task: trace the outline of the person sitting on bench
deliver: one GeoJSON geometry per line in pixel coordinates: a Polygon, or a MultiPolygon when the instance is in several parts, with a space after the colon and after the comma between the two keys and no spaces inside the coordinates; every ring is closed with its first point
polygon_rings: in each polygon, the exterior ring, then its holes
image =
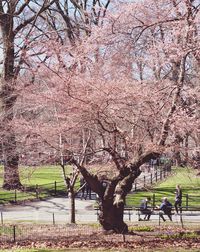
{"type": "MultiPolygon", "coordinates": [[[[150,199],[152,198],[148,197],[144,199],[143,199],[141,204],[140,207],[140,212],[143,214],[145,214],[144,220],[149,220],[152,213],[152,212],[148,207],[148,203],[152,200],[150,199]]],[[[142,219],[139,219],[140,222],[142,219]]]]}
{"type": "Polygon", "coordinates": [[[172,205],[165,196],[163,199],[163,201],[159,208],[161,211],[159,212],[159,216],[161,217],[163,221],[166,221],[163,215],[166,214],[170,220],[171,222],[172,220],[172,212],[171,214],[172,209],[172,205]]]}

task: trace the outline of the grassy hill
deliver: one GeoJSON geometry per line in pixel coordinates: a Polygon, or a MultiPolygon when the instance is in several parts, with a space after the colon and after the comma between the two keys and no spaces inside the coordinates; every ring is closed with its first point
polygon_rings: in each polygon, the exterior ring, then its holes
{"type": "MultiPolygon", "coordinates": [[[[61,167],[59,166],[51,165],[53,166],[30,167],[20,167],[19,169],[20,175],[20,179],[23,185],[34,185],[38,184],[39,185],[43,184],[52,183],[55,181],[59,181],[63,180],[61,167]]],[[[0,167],[0,186],[2,186],[3,178],[3,167],[0,167]]],[[[70,172],[68,167],[68,169],[66,169],[67,174],[68,173],[70,172]]]]}
{"type": "Polygon", "coordinates": [[[160,204],[163,197],[167,197],[172,203],[174,202],[175,192],[175,188],[178,183],[181,186],[183,194],[183,206],[187,204],[187,199],[190,206],[191,205],[196,205],[200,206],[200,177],[196,175],[197,171],[192,169],[184,168],[174,168],[173,171],[173,175],[167,178],[166,179],[166,180],[161,182],[157,184],[152,188],[150,189],[146,189],[146,191],[141,191],[134,193],[128,195],[126,201],[127,206],[128,205],[135,206],[139,206],[141,201],[144,197],[149,196],[153,198],[153,195],[155,195],[155,203],[159,205],[160,204]]]}
{"type": "MultiPolygon", "coordinates": [[[[33,199],[38,197],[43,198],[53,195],[58,194],[62,194],[66,192],[66,188],[65,187],[61,169],[60,166],[43,166],[41,167],[20,167],[19,172],[20,170],[20,179],[25,189],[28,189],[28,191],[25,190],[24,192],[11,190],[12,191],[7,191],[2,189],[3,177],[3,169],[4,168],[0,167],[0,203],[14,202],[20,200],[33,199]],[[34,192],[37,187],[39,193],[38,195],[34,192]]],[[[66,169],[66,174],[70,174],[72,168],[68,167],[66,169]]]]}
{"type": "MultiPolygon", "coordinates": [[[[179,184],[181,185],[183,193],[183,205],[187,205],[187,200],[189,205],[196,205],[200,206],[200,177],[196,176],[196,170],[189,169],[185,168],[173,168],[173,175],[165,179],[165,181],[160,182],[152,188],[148,188],[142,191],[134,192],[128,195],[126,199],[126,204],[132,206],[136,206],[140,205],[141,200],[146,196],[155,197],[155,204],[159,205],[163,197],[167,197],[173,204],[174,200],[174,194],[176,185],[179,184]]],[[[65,193],[66,189],[64,183],[60,166],[44,166],[40,167],[20,167],[20,176],[22,184],[26,187],[33,188],[32,192],[17,192],[17,196],[15,190],[10,192],[0,189],[0,204],[1,202],[5,203],[9,201],[15,201],[16,197],[17,197],[17,200],[22,200],[36,198],[34,190],[37,184],[38,185],[39,191],[39,197],[47,197],[54,194],[55,190],[59,193],[65,193]]],[[[3,169],[4,168],[0,167],[0,185],[2,185],[3,177],[2,179],[3,169]]],[[[72,168],[68,167],[66,169],[66,173],[70,174],[72,168]]],[[[77,186],[80,184],[77,182],[77,186]]]]}

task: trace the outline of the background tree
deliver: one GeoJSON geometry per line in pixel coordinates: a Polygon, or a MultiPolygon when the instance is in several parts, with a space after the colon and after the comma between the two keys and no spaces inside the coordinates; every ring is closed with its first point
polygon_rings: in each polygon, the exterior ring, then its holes
{"type": "Polygon", "coordinates": [[[24,63],[24,57],[28,48],[27,39],[33,40],[37,38],[30,38],[33,30],[37,26],[37,31],[40,29],[38,23],[38,18],[42,12],[49,8],[54,1],[38,1],[37,3],[34,1],[26,1],[24,2],[16,0],[14,1],[0,1],[0,18],[1,42],[3,49],[3,57],[2,66],[0,100],[1,98],[1,136],[2,158],[4,162],[4,182],[3,187],[6,189],[12,189],[21,187],[18,170],[18,162],[19,156],[16,149],[16,139],[13,127],[13,122],[12,122],[14,115],[13,107],[17,98],[16,93],[16,80],[22,65],[24,63]]]}
{"type": "MultiPolygon", "coordinates": [[[[1,43],[3,51],[1,82],[1,90],[0,94],[1,104],[1,146],[2,158],[4,162],[4,181],[3,188],[8,189],[21,188],[18,169],[19,154],[17,150],[17,145],[15,133],[13,127],[13,122],[14,114],[13,107],[17,98],[16,87],[16,81],[20,73],[20,69],[33,68],[31,58],[37,59],[38,62],[47,62],[49,55],[44,56],[44,48],[42,45],[38,46],[38,41],[45,41],[49,39],[49,34],[53,29],[57,34],[57,43],[66,43],[65,39],[68,37],[67,43],[74,44],[77,39],[80,38],[80,34],[84,32],[89,33],[91,23],[97,23],[101,15],[105,15],[106,8],[108,7],[110,1],[78,1],[63,1],[53,0],[37,1],[33,0],[23,1],[15,0],[11,1],[5,0],[0,0],[0,23],[1,43]]],[[[35,80],[33,74],[31,83],[35,80]]]]}

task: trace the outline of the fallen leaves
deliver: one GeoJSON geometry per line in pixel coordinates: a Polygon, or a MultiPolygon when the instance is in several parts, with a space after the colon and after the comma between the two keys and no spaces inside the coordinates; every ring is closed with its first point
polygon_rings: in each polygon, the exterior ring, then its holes
{"type": "Polygon", "coordinates": [[[199,232],[192,230],[184,230],[180,228],[172,227],[163,227],[155,228],[154,231],[146,233],[144,232],[136,232],[125,235],[125,243],[121,234],[110,234],[105,235],[100,229],[89,226],[78,226],[72,228],[64,226],[55,227],[45,226],[36,227],[34,226],[30,227],[22,226],[32,232],[32,237],[29,232],[26,237],[25,235],[20,237],[18,234],[16,243],[5,241],[0,241],[0,247],[3,249],[8,249],[31,248],[42,249],[46,248],[53,249],[57,248],[60,249],[71,248],[80,249],[111,249],[120,251],[122,249],[134,251],[142,250],[161,249],[166,250],[170,248],[174,249],[181,248],[187,249],[189,248],[200,249],[200,237],[199,232]],[[36,232],[35,228],[37,228],[40,232],[36,232]]]}

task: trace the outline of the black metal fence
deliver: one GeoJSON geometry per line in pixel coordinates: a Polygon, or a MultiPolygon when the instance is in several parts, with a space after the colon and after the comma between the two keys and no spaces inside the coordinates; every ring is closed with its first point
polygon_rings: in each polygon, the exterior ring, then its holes
{"type": "Polygon", "coordinates": [[[90,237],[94,232],[98,230],[98,228],[93,228],[88,226],[78,225],[70,225],[72,224],[66,225],[23,225],[19,224],[17,225],[0,225],[0,241],[3,242],[7,242],[26,241],[24,240],[33,241],[46,241],[44,240],[54,241],[58,240],[65,239],[68,237],[72,237],[82,239],[84,240],[85,236],[90,237]]]}
{"type": "MultiPolygon", "coordinates": [[[[21,202],[26,200],[39,199],[45,198],[53,196],[66,196],[67,194],[67,190],[64,181],[54,181],[56,182],[46,184],[29,186],[24,186],[24,190],[22,191],[13,190],[8,192],[6,191],[0,193],[0,204],[8,203],[14,203],[21,202]]],[[[153,169],[153,172],[149,172],[137,179],[136,180],[133,186],[132,191],[135,191],[140,190],[155,183],[164,179],[171,174],[171,172],[167,170],[162,166],[158,166],[153,169]]],[[[79,186],[78,182],[75,189],[78,190],[79,186]]],[[[80,193],[76,195],[78,196],[76,197],[80,197],[80,193]]],[[[93,200],[97,197],[92,197],[93,200]]],[[[94,195],[94,193],[91,194],[94,195]]]]}
{"type": "MultiPolygon", "coordinates": [[[[200,196],[194,195],[184,194],[182,197],[182,204],[181,204],[183,208],[187,210],[191,208],[195,209],[196,208],[200,208],[200,196]]],[[[156,205],[160,205],[160,199],[161,201],[160,197],[156,197],[156,194],[153,194],[152,197],[152,204],[154,208],[156,205]]]]}
{"type": "Polygon", "coordinates": [[[169,176],[171,175],[171,171],[163,170],[161,166],[160,169],[156,169],[152,172],[146,173],[146,175],[142,176],[140,176],[137,180],[136,178],[134,185],[133,183],[132,191],[135,191],[143,189],[165,179],[169,176]]]}
{"type": "Polygon", "coordinates": [[[28,187],[24,187],[24,190],[20,191],[16,190],[10,191],[1,192],[0,197],[0,202],[1,204],[10,202],[11,203],[17,203],[18,201],[22,201],[27,200],[43,198],[51,196],[59,196],[66,195],[67,193],[66,186],[65,186],[63,181],[54,181],[56,182],[46,184],[30,186],[28,187]]]}

